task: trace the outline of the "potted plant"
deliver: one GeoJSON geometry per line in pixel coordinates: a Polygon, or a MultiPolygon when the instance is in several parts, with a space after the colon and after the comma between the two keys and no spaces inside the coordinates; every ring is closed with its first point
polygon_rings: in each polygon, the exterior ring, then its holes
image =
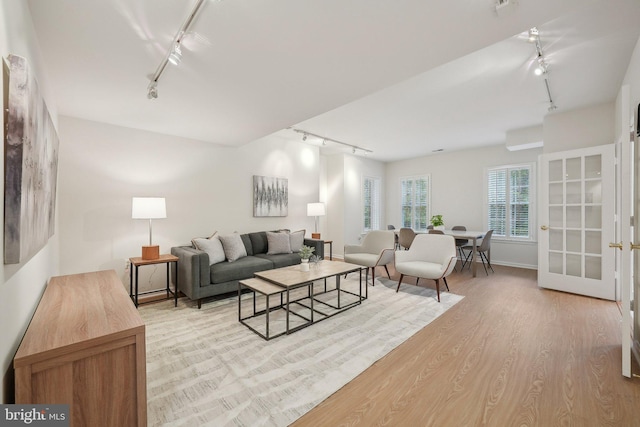
{"type": "Polygon", "coordinates": [[[443,216],[441,215],[433,215],[430,220],[431,225],[433,225],[434,229],[437,229],[444,230],[444,225],[443,216]]]}
{"type": "Polygon", "coordinates": [[[315,251],[315,248],[305,245],[304,245],[300,248],[299,254],[301,258],[301,267],[300,267],[302,271],[308,271],[309,269],[309,259],[314,251],[315,251]]]}

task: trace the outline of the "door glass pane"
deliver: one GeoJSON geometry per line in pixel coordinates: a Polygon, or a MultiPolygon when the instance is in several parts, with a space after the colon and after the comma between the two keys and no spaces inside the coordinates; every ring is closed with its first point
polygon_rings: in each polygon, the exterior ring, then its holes
{"type": "Polygon", "coordinates": [[[552,227],[562,227],[564,226],[563,221],[563,208],[560,206],[553,206],[549,208],[549,226],[552,227]]]}
{"type": "Polygon", "coordinates": [[[602,202],[602,189],[601,180],[596,180],[592,181],[585,181],[585,203],[591,203],[598,204],[602,202]]]}
{"type": "Polygon", "coordinates": [[[601,231],[585,231],[585,252],[592,254],[601,254],[602,246],[601,231]]]}
{"type": "Polygon", "coordinates": [[[581,190],[581,182],[566,182],[566,204],[577,204],[582,203],[581,190]]]}
{"type": "Polygon", "coordinates": [[[563,181],[562,160],[555,160],[549,162],[549,181],[552,182],[557,181],[555,182],[562,181],[563,181]]]}
{"type": "Polygon", "coordinates": [[[563,231],[559,230],[549,229],[549,250],[558,251],[563,251],[564,247],[563,242],[563,231]]]}
{"type": "Polygon", "coordinates": [[[566,220],[566,228],[582,228],[581,207],[579,206],[571,206],[566,208],[567,219],[566,220]]]}
{"type": "Polygon", "coordinates": [[[563,274],[563,255],[562,253],[558,253],[550,252],[549,255],[549,269],[550,273],[563,274]]]}
{"type": "Polygon", "coordinates": [[[581,158],[568,158],[566,161],[566,180],[577,180],[582,178],[581,169],[581,158]]]}
{"type": "Polygon", "coordinates": [[[581,272],[582,268],[581,261],[581,255],[567,254],[566,257],[566,275],[581,277],[581,272]]]}
{"type": "Polygon", "coordinates": [[[600,206],[585,206],[585,227],[588,228],[599,229],[602,227],[601,208],[600,206]]]}
{"type": "Polygon", "coordinates": [[[594,155],[585,157],[585,178],[589,179],[590,178],[601,178],[601,155],[594,155]]]}
{"type": "Polygon", "coordinates": [[[567,252],[582,252],[582,235],[581,237],[582,232],[579,230],[566,230],[566,248],[567,252]]]}
{"type": "Polygon", "coordinates": [[[601,269],[602,261],[601,257],[585,256],[585,277],[592,279],[601,280],[602,276],[601,269]]]}
{"type": "Polygon", "coordinates": [[[549,204],[553,205],[554,204],[563,204],[563,183],[553,183],[549,185],[549,204]]]}

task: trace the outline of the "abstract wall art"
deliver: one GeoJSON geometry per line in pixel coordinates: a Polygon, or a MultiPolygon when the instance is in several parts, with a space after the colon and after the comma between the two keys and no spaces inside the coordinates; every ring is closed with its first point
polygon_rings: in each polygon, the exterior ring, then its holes
{"type": "Polygon", "coordinates": [[[288,215],[288,180],[285,178],[279,178],[260,176],[253,176],[253,195],[254,217],[283,217],[288,215]]]}
{"type": "Polygon", "coordinates": [[[25,59],[15,55],[8,55],[4,70],[9,76],[5,80],[5,137],[4,252],[4,264],[15,264],[27,260],[42,248],[55,231],[55,217],[58,152],[58,137],[47,107],[25,59]]]}

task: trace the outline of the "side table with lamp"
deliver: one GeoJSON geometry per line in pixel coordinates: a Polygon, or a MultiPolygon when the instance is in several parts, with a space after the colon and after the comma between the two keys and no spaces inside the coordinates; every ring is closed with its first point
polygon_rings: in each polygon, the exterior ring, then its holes
{"type": "MultiPolygon", "coordinates": [[[[130,270],[130,296],[137,308],[138,304],[138,298],[139,294],[138,281],[138,270],[140,266],[161,264],[165,263],[167,267],[166,282],[167,299],[171,293],[174,295],[174,306],[177,306],[178,289],[177,276],[174,285],[174,291],[170,291],[170,263],[174,262],[177,265],[179,258],[170,254],[166,254],[160,255],[159,245],[153,245],[152,236],[152,219],[162,219],[166,218],[166,205],[165,198],[161,197],[133,197],[132,202],[132,219],[149,219],[149,246],[142,246],[142,257],[133,257],[129,259],[131,265],[130,270]]],[[[144,292],[147,293],[155,292],[157,291],[144,292]]]]}

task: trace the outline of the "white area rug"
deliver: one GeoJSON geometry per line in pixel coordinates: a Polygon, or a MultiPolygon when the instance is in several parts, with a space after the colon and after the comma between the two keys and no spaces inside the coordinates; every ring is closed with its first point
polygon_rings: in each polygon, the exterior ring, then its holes
{"type": "MultiPolygon", "coordinates": [[[[376,280],[376,287],[369,286],[369,298],[360,305],[297,332],[266,341],[238,322],[238,297],[218,301],[204,302],[200,311],[189,299],[181,299],[176,309],[171,301],[141,306],[140,312],[146,324],[148,406],[148,426],[286,426],[303,415],[463,298],[446,292],[441,293],[441,304],[436,301],[435,290],[404,284],[399,293],[395,292],[396,283],[385,278],[376,280]]],[[[352,275],[341,283],[345,289],[357,290],[357,276],[352,275]]],[[[250,293],[243,296],[243,311],[251,308],[250,293]]]]}

